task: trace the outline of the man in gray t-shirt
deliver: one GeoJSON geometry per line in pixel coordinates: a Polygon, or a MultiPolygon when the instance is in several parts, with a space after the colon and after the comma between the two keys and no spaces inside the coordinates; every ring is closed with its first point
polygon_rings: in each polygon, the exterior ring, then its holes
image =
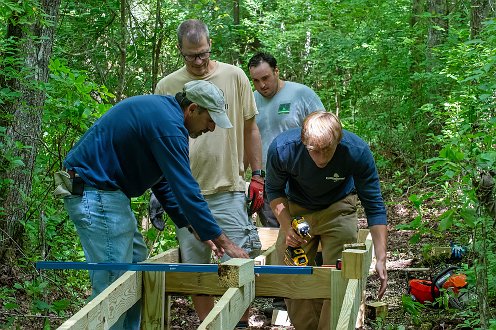
{"type": "MultiPolygon", "coordinates": [[[[276,59],[271,55],[267,53],[258,53],[249,60],[248,67],[252,81],[256,90],[254,93],[256,103],[259,113],[256,118],[262,141],[262,167],[265,171],[266,165],[267,151],[269,146],[273,139],[281,133],[292,128],[301,127],[304,119],[308,114],[318,110],[324,110],[324,107],[320,99],[312,89],[302,84],[281,80],[279,77],[279,70],[276,59]]],[[[273,214],[265,195],[264,197],[264,206],[258,212],[261,221],[264,226],[273,227],[279,227],[277,220],[273,214]]]]}

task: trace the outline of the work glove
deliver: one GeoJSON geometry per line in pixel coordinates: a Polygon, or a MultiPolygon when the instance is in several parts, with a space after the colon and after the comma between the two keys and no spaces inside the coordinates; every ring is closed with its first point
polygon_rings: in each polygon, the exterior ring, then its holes
{"type": "Polygon", "coordinates": [[[460,261],[467,251],[467,248],[465,247],[452,242],[450,242],[451,252],[451,259],[455,261],[460,261]]]}
{"type": "Polygon", "coordinates": [[[163,220],[163,216],[164,210],[161,205],[157,198],[156,198],[154,194],[152,194],[150,199],[149,206],[149,212],[150,220],[153,226],[160,231],[163,231],[165,227],[165,221],[163,220]]]}
{"type": "Polygon", "coordinates": [[[252,177],[249,185],[248,192],[249,207],[248,210],[249,216],[261,209],[264,203],[263,195],[264,193],[264,180],[252,177]]]}

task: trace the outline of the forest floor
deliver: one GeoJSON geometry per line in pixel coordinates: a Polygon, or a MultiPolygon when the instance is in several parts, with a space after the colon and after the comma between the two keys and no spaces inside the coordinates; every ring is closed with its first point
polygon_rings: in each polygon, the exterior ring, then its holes
{"type": "MultiPolygon", "coordinates": [[[[454,320],[448,315],[444,315],[442,311],[433,309],[422,311],[422,323],[415,323],[402,307],[402,296],[408,294],[408,280],[414,277],[430,280],[432,273],[424,271],[411,271],[411,268],[426,268],[425,264],[422,260],[422,244],[427,242],[435,246],[437,242],[431,242],[429,238],[423,237],[420,243],[413,245],[408,242],[414,232],[407,230],[396,230],[396,225],[410,222],[417,214],[411,214],[411,209],[400,204],[388,208],[388,228],[389,232],[387,269],[388,273],[388,288],[381,301],[388,304],[388,315],[384,320],[374,321],[367,320],[356,329],[364,330],[375,329],[455,329],[456,325],[462,322],[461,320],[454,320]]],[[[197,328],[200,323],[189,298],[177,296],[172,299],[173,303],[171,312],[172,318],[172,329],[192,330],[197,328]]],[[[295,329],[291,326],[279,326],[271,325],[272,310],[271,305],[272,298],[256,298],[251,308],[249,321],[251,329],[260,329],[264,330],[277,329],[295,329]]],[[[365,302],[376,301],[377,293],[380,283],[377,276],[372,270],[367,282],[365,302]]],[[[363,217],[359,222],[359,227],[366,228],[366,221],[363,217]]],[[[449,241],[439,242],[439,246],[449,245],[449,241]]]]}

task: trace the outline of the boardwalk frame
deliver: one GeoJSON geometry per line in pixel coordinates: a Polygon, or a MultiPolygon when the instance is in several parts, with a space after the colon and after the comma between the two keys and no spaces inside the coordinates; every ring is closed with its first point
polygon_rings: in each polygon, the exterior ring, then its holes
{"type": "MultiPolygon", "coordinates": [[[[59,327],[59,329],[107,329],[116,322],[119,317],[133,305],[141,299],[142,303],[142,329],[170,329],[170,295],[175,294],[185,295],[196,294],[205,294],[221,296],[214,308],[198,329],[226,330],[234,327],[256,296],[308,299],[318,298],[331,299],[331,319],[329,320],[331,329],[354,329],[363,300],[364,292],[373,252],[372,240],[368,230],[359,230],[358,242],[365,243],[365,249],[347,249],[343,251],[343,270],[326,267],[314,267],[313,275],[254,274],[254,264],[269,265],[274,263],[275,253],[274,245],[277,234],[272,228],[260,228],[264,253],[254,260],[242,259],[232,259],[220,265],[218,273],[144,272],[128,271],[105,290],[59,327]]],[[[145,261],[161,263],[177,263],[179,259],[178,249],[172,249],[145,261]]]]}

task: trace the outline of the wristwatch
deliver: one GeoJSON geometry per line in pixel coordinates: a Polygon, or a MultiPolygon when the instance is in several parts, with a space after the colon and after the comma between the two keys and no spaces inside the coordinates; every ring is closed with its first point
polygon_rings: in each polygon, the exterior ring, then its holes
{"type": "Polygon", "coordinates": [[[252,171],[252,176],[257,175],[263,177],[261,178],[265,178],[265,171],[260,169],[261,170],[256,170],[252,171]]]}

